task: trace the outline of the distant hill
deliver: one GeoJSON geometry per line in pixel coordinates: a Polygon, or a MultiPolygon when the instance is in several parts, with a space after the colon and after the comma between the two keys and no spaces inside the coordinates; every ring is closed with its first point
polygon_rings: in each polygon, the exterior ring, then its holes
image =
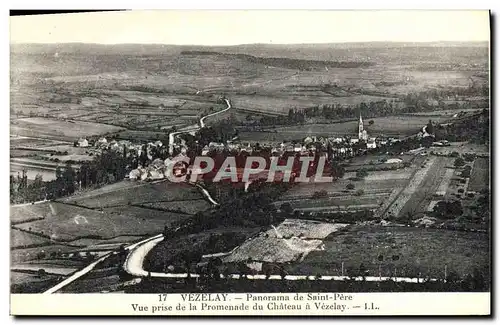
{"type": "Polygon", "coordinates": [[[245,57],[245,60],[253,62],[259,61],[264,64],[282,67],[292,67],[296,69],[304,64],[313,66],[322,65],[323,70],[326,62],[338,67],[352,67],[345,62],[352,63],[354,67],[359,66],[363,67],[372,64],[395,64],[412,65],[415,61],[437,63],[462,63],[467,64],[473,61],[484,65],[488,63],[489,46],[488,42],[443,42],[421,43],[371,42],[361,43],[300,44],[248,44],[229,46],[211,46],[155,44],[119,44],[113,45],[78,43],[40,44],[11,44],[11,55],[25,55],[48,56],[67,54],[78,56],[90,56],[115,55],[125,57],[171,57],[178,56],[181,52],[194,51],[203,56],[203,52],[214,52],[228,54],[244,54],[253,57],[245,57]],[[283,58],[302,60],[306,60],[309,62],[288,61],[283,58]]]}
{"type": "Polygon", "coordinates": [[[263,65],[290,69],[307,70],[331,68],[352,68],[369,67],[373,65],[373,62],[361,61],[328,61],[312,60],[298,59],[279,57],[258,57],[246,54],[236,54],[207,51],[182,51],[180,55],[199,56],[221,56],[230,59],[234,58],[238,59],[242,59],[252,63],[263,64],[263,65]]]}

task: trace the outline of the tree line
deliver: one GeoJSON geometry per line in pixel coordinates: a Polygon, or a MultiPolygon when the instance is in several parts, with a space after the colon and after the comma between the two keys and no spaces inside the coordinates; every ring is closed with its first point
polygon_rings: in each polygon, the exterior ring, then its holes
{"type": "Polygon", "coordinates": [[[478,108],[487,103],[476,103],[469,101],[460,101],[457,96],[488,96],[488,90],[483,87],[479,88],[470,87],[468,88],[454,88],[445,90],[435,89],[423,91],[416,93],[409,93],[394,99],[386,99],[377,101],[363,102],[353,105],[345,105],[336,103],[316,105],[306,108],[290,108],[286,116],[262,116],[256,123],[262,126],[281,125],[293,125],[305,123],[307,119],[314,118],[333,120],[358,118],[360,113],[364,118],[371,118],[388,116],[407,113],[429,112],[439,109],[465,109],[478,108]],[[451,102],[444,100],[448,97],[458,98],[451,102]]]}
{"type": "Polygon", "coordinates": [[[10,201],[12,204],[54,199],[73,194],[76,190],[99,186],[116,182],[124,179],[127,172],[132,166],[133,162],[133,158],[117,152],[106,150],[96,157],[94,161],[82,163],[81,168],[76,168],[68,163],[63,166],[57,166],[55,173],[56,176],[54,180],[44,182],[42,175],[36,175],[34,181],[28,182],[26,170],[16,176],[10,175],[10,201]]]}

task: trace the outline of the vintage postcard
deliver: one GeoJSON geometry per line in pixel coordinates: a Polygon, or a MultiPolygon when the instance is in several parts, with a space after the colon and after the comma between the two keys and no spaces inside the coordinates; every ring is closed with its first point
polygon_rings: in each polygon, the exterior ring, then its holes
{"type": "Polygon", "coordinates": [[[320,11],[289,10],[253,11],[153,10],[12,16],[10,20],[10,266],[11,315],[129,315],[140,316],[207,315],[319,315],[323,316],[386,315],[490,315],[491,266],[490,131],[490,11],[320,11]]]}

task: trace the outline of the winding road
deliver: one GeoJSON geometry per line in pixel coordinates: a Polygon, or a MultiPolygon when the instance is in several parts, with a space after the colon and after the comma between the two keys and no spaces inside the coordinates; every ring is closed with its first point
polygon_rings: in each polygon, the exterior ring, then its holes
{"type": "MultiPolygon", "coordinates": [[[[147,276],[148,272],[142,269],[144,260],[146,256],[152,248],[164,239],[163,234],[158,234],[125,247],[125,250],[129,251],[129,253],[124,264],[124,268],[129,274],[141,277],[147,276]]],[[[98,264],[116,253],[117,252],[112,252],[105,255],[96,260],[81,270],[77,271],[67,278],[53,287],[42,293],[46,294],[51,294],[56,292],[93,270],[98,264]]],[[[213,205],[219,205],[210,195],[209,192],[197,183],[196,185],[213,205]]]]}
{"type": "Polygon", "coordinates": [[[198,125],[195,125],[191,127],[188,127],[181,131],[169,133],[169,154],[171,155],[173,154],[173,150],[175,138],[177,135],[190,132],[197,131],[200,129],[205,127],[205,119],[212,116],[223,113],[227,111],[232,107],[229,100],[228,99],[224,99],[225,102],[227,106],[228,107],[224,109],[207,115],[200,118],[198,125]]]}

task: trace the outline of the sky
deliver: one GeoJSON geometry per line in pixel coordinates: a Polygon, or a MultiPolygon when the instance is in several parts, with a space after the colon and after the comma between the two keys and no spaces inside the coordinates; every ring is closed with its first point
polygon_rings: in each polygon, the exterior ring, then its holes
{"type": "Polygon", "coordinates": [[[217,11],[189,10],[140,10],[136,11],[65,14],[50,15],[20,16],[10,18],[10,43],[60,43],[75,42],[109,44],[132,43],[147,44],[210,45],[230,45],[260,43],[271,44],[323,43],[364,42],[386,41],[395,42],[477,41],[488,41],[490,32],[488,11],[425,11],[421,10],[409,11],[343,11],[265,10],[237,11],[221,10],[217,11]]]}

